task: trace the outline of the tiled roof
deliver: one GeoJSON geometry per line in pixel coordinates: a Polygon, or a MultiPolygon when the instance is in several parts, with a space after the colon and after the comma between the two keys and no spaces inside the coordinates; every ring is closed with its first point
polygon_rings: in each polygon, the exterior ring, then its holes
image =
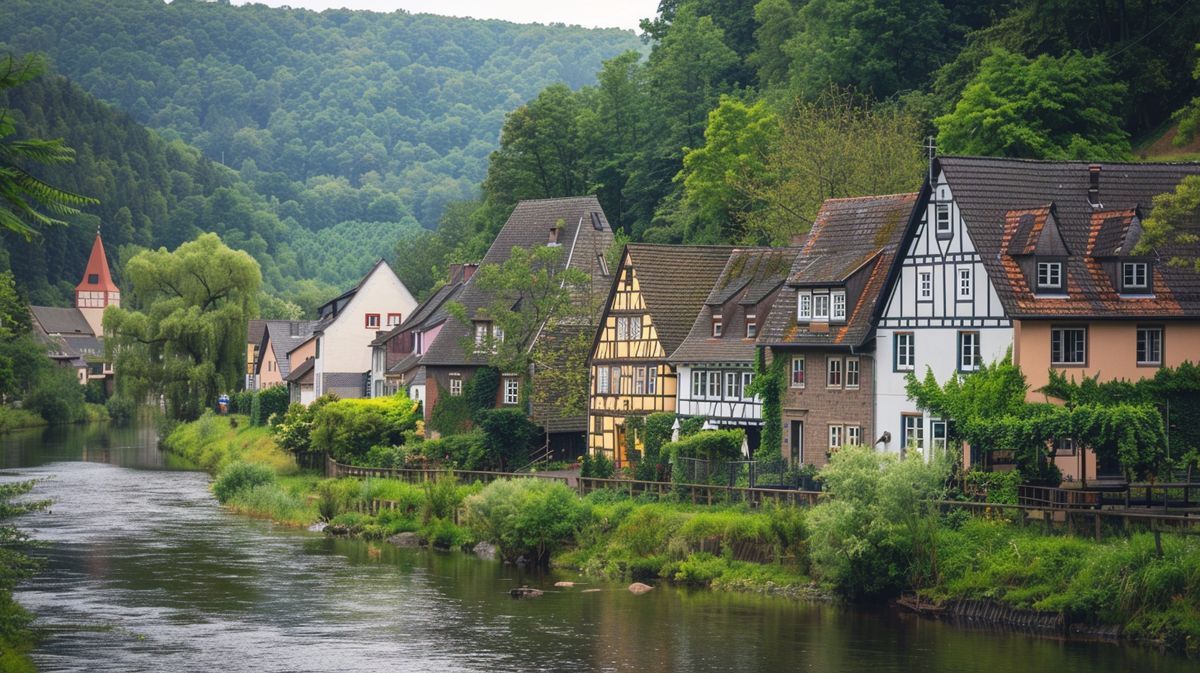
{"type": "Polygon", "coordinates": [[[299,383],[312,381],[312,374],[315,364],[315,358],[309,358],[290,371],[289,374],[283,377],[286,381],[299,383]]]}
{"type": "Polygon", "coordinates": [[[656,330],[660,343],[667,354],[672,354],[685,340],[735,248],[731,246],[698,246],[643,244],[629,244],[625,250],[638,280],[641,295],[656,330]]]}
{"type": "Polygon", "coordinates": [[[435,325],[447,317],[444,311],[439,311],[447,301],[452,300],[463,287],[462,282],[450,283],[439,288],[415,309],[413,313],[401,324],[379,335],[371,342],[370,346],[381,346],[400,334],[418,328],[424,328],[435,325]]]}
{"type": "Polygon", "coordinates": [[[422,355],[411,353],[406,355],[397,362],[387,369],[386,374],[403,374],[415,367],[419,366],[422,355]]]}
{"type": "Polygon", "coordinates": [[[267,321],[259,319],[248,320],[247,341],[248,344],[257,346],[261,344],[267,321]]]}
{"type": "MultiPolygon", "coordinates": [[[[302,321],[272,320],[266,321],[262,343],[265,345],[268,340],[276,361],[281,377],[286,379],[290,368],[290,363],[288,355],[291,351],[311,338],[316,325],[316,321],[302,321]]],[[[260,349],[260,364],[262,354],[260,349]]]]}
{"type": "Polygon", "coordinates": [[[825,201],[793,265],[787,288],[776,301],[758,339],[759,345],[860,346],[871,337],[875,310],[888,275],[919,198],[918,192],[892,195],[831,199],[825,201]],[[826,286],[831,287],[844,284],[856,274],[866,274],[862,289],[847,307],[846,323],[796,323],[796,287],[826,286]]]}
{"type": "Polygon", "coordinates": [[[78,308],[67,308],[36,306],[29,306],[30,310],[37,325],[47,334],[80,334],[93,335],[92,329],[78,308]]]}
{"type": "Polygon", "coordinates": [[[1043,161],[949,156],[936,159],[935,170],[943,170],[969,233],[1007,314],[1015,318],[1044,317],[1143,317],[1200,316],[1200,275],[1190,269],[1167,265],[1168,258],[1183,253],[1194,257],[1199,250],[1168,246],[1155,251],[1154,297],[1126,298],[1119,296],[1111,278],[1097,257],[1128,255],[1138,236],[1135,213],[1147,218],[1152,208],[1154,196],[1173,190],[1185,176],[1200,174],[1200,163],[1099,163],[1099,208],[1089,204],[1090,163],[1073,161],[1043,161]],[[1010,248],[1020,246],[1021,218],[1032,214],[1034,222],[1049,205],[1067,251],[1065,270],[1068,297],[1036,297],[1010,248]]]}
{"type": "MultiPolygon", "coordinates": [[[[733,250],[684,341],[670,356],[672,362],[729,362],[752,361],[755,349],[755,340],[745,338],[745,314],[784,285],[800,248],[785,247],[781,248],[750,248],[733,250]],[[722,337],[713,337],[712,317],[719,313],[725,320],[722,337]]],[[[768,309],[757,317],[759,328],[766,321],[768,309]]]]}
{"type": "MultiPolygon", "coordinates": [[[[612,231],[595,196],[520,201],[495,239],[481,262],[481,266],[502,264],[510,258],[512,249],[516,247],[529,248],[547,245],[551,228],[562,222],[558,240],[564,251],[561,262],[589,274],[593,280],[593,289],[599,293],[607,291],[610,278],[601,274],[597,255],[605,254],[612,240],[612,231]]],[[[437,339],[429,347],[422,359],[424,365],[484,365],[488,360],[480,354],[469,358],[463,348],[463,342],[469,335],[469,326],[452,319],[447,321],[437,339]]],[[[464,284],[456,300],[464,306],[470,317],[491,302],[491,296],[477,287],[474,276],[464,284]]],[[[433,315],[434,319],[445,312],[445,302],[433,315]]]]}

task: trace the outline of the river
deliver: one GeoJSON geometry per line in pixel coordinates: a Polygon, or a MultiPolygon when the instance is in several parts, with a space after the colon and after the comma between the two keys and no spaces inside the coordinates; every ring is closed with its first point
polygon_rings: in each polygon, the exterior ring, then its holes
{"type": "Polygon", "coordinates": [[[0,438],[0,480],[42,478],[34,493],[55,502],[49,512],[23,516],[18,523],[45,543],[46,570],[16,593],[46,635],[33,655],[41,671],[139,672],[460,671],[680,671],[944,672],[1007,671],[1068,673],[1195,672],[1197,662],[1143,648],[1034,638],[1019,634],[970,630],[882,610],[864,611],[771,598],[660,587],[636,597],[620,586],[565,574],[525,575],[516,568],[462,554],[396,549],[386,544],[332,539],[226,513],[212,499],[204,473],[173,469],[155,447],[153,430],[80,426],[20,432],[0,438]],[[548,589],[541,599],[514,601],[506,592],[519,582],[548,589]],[[554,591],[558,579],[592,582],[585,587],[554,591]]]}

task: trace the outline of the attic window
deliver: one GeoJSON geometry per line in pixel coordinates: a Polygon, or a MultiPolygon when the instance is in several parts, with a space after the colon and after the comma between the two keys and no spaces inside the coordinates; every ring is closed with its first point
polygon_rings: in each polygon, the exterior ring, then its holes
{"type": "Polygon", "coordinates": [[[812,317],[812,295],[807,292],[803,292],[797,294],[797,321],[809,321],[812,317]]]}
{"type": "Polygon", "coordinates": [[[745,331],[746,338],[755,338],[757,335],[757,315],[751,314],[746,316],[746,333],[745,331]]]}
{"type": "Polygon", "coordinates": [[[1144,262],[1124,262],[1122,265],[1122,286],[1123,290],[1128,290],[1145,291],[1148,287],[1148,263],[1144,262]]]}
{"type": "Polygon", "coordinates": [[[547,245],[551,247],[558,246],[559,244],[558,240],[560,232],[560,228],[558,226],[554,226],[549,229],[549,236],[547,245]]]}
{"type": "Polygon", "coordinates": [[[935,205],[936,234],[941,235],[948,235],[952,233],[951,215],[950,204],[939,203],[935,205]]]}
{"type": "Polygon", "coordinates": [[[846,320],[846,296],[844,291],[838,291],[831,294],[832,309],[831,316],[832,320],[846,320]]]}
{"type": "Polygon", "coordinates": [[[718,338],[722,336],[723,332],[723,319],[720,317],[713,317],[712,322],[712,335],[714,338],[718,338]]]}
{"type": "Polygon", "coordinates": [[[365,314],[365,327],[369,329],[378,329],[380,325],[380,314],[376,313],[365,314]]]}
{"type": "Polygon", "coordinates": [[[1039,291],[1048,290],[1062,290],[1063,286],[1062,262],[1038,262],[1037,267],[1037,287],[1039,291]]]}
{"type": "Polygon", "coordinates": [[[88,284],[99,284],[99,274],[89,274],[87,279],[88,284]]]}
{"type": "Polygon", "coordinates": [[[599,213],[595,212],[591,212],[590,215],[591,222],[594,229],[600,231],[604,230],[603,221],[599,213]]]}
{"type": "Polygon", "coordinates": [[[597,254],[597,265],[601,275],[605,277],[609,276],[609,269],[604,254],[597,254]]]}
{"type": "Polygon", "coordinates": [[[817,294],[813,296],[813,307],[812,316],[814,320],[824,321],[828,321],[830,316],[830,298],[828,294],[817,294]]]}

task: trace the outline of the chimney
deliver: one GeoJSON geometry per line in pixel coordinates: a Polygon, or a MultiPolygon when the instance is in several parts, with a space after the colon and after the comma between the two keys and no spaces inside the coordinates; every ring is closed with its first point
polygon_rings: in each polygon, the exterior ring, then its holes
{"type": "Polygon", "coordinates": [[[1088,199],[1090,205],[1094,208],[1101,208],[1102,206],[1100,199],[1100,176],[1101,168],[1100,164],[1089,164],[1089,176],[1088,199]]]}
{"type": "Polygon", "coordinates": [[[462,282],[466,282],[471,279],[479,267],[479,263],[462,264],[462,282]]]}
{"type": "Polygon", "coordinates": [[[549,236],[547,245],[552,247],[559,245],[558,239],[561,228],[557,225],[550,227],[549,232],[549,236]]]}
{"type": "Polygon", "coordinates": [[[463,264],[450,264],[448,268],[448,283],[453,284],[460,281],[459,279],[463,271],[463,264]]]}

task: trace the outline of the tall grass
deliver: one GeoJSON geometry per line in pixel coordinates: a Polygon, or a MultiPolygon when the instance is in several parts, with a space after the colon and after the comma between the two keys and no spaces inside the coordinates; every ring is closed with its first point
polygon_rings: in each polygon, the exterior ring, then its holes
{"type": "Polygon", "coordinates": [[[48,423],[38,414],[25,409],[21,409],[5,406],[0,406],[0,433],[19,429],[45,426],[48,423]]]}
{"type": "Polygon", "coordinates": [[[215,474],[234,462],[241,462],[265,465],[278,474],[293,474],[299,471],[294,458],[276,443],[269,427],[250,427],[247,416],[235,415],[224,417],[208,413],[196,421],[179,425],[161,442],[166,449],[182,457],[199,468],[215,474]]]}

